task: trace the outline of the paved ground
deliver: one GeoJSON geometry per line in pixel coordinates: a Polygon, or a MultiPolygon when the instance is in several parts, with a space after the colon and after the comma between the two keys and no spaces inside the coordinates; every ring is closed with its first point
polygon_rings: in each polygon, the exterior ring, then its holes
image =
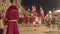
{"type": "MultiPolygon", "coordinates": [[[[60,34],[60,33],[54,32],[50,32],[49,28],[45,27],[47,26],[42,26],[36,27],[36,29],[35,31],[35,27],[31,26],[27,27],[29,26],[24,26],[18,25],[19,27],[19,33],[22,34],[60,34]]],[[[5,30],[4,34],[5,34],[6,30],[6,27],[5,30]]]]}
{"type": "Polygon", "coordinates": [[[48,28],[45,26],[41,26],[36,28],[36,30],[35,32],[35,27],[31,26],[33,27],[23,27],[19,26],[19,28],[20,34],[60,34],[60,33],[56,32],[50,32],[49,28],[48,28]]]}

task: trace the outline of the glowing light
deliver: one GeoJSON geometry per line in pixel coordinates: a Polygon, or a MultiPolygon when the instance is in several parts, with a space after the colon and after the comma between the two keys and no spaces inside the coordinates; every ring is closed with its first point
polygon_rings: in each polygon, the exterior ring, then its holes
{"type": "Polygon", "coordinates": [[[51,11],[49,11],[49,14],[51,14],[51,11]]]}
{"type": "Polygon", "coordinates": [[[54,11],[56,12],[60,12],[60,8],[59,10],[54,11]]]}

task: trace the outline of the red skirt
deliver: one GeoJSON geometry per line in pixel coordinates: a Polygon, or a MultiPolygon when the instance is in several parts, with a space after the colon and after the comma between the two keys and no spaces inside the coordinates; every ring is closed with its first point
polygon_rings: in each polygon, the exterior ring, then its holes
{"type": "Polygon", "coordinates": [[[7,32],[5,33],[10,34],[19,34],[18,25],[17,27],[17,22],[16,21],[12,21],[10,22],[9,23],[7,28],[7,32]]]}
{"type": "Polygon", "coordinates": [[[23,18],[22,21],[22,23],[26,24],[26,18],[23,18]]]}

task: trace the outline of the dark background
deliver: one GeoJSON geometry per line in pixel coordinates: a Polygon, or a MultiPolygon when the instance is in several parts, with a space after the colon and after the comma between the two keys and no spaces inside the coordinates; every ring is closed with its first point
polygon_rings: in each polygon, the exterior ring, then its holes
{"type": "Polygon", "coordinates": [[[29,7],[31,11],[32,5],[35,5],[37,13],[40,15],[39,11],[40,13],[39,9],[40,11],[40,5],[43,9],[45,14],[46,15],[48,11],[54,8],[56,8],[60,6],[60,0],[22,0],[21,6],[22,4],[23,8],[24,6],[26,11],[28,8],[29,7]]]}

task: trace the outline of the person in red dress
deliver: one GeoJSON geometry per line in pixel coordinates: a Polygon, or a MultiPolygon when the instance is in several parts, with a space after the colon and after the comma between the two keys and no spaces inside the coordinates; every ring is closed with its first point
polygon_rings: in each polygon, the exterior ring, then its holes
{"type": "Polygon", "coordinates": [[[19,34],[18,26],[18,22],[17,21],[19,18],[18,8],[14,5],[11,5],[7,10],[5,16],[5,20],[6,18],[8,20],[8,24],[6,25],[8,25],[6,34],[19,34]]]}
{"type": "Polygon", "coordinates": [[[25,25],[26,25],[27,20],[27,16],[25,11],[23,14],[22,20],[22,24],[25,25]]]}
{"type": "Polygon", "coordinates": [[[35,32],[37,29],[37,25],[39,27],[38,19],[38,15],[36,11],[35,14],[33,24],[35,28],[35,32]]]}
{"type": "Polygon", "coordinates": [[[36,9],[35,6],[32,6],[32,8],[30,20],[30,24],[32,25],[34,20],[36,19],[34,18],[36,9]]]}
{"type": "Polygon", "coordinates": [[[30,19],[30,23],[32,26],[34,19],[35,21],[34,15],[32,13],[30,19]]]}

